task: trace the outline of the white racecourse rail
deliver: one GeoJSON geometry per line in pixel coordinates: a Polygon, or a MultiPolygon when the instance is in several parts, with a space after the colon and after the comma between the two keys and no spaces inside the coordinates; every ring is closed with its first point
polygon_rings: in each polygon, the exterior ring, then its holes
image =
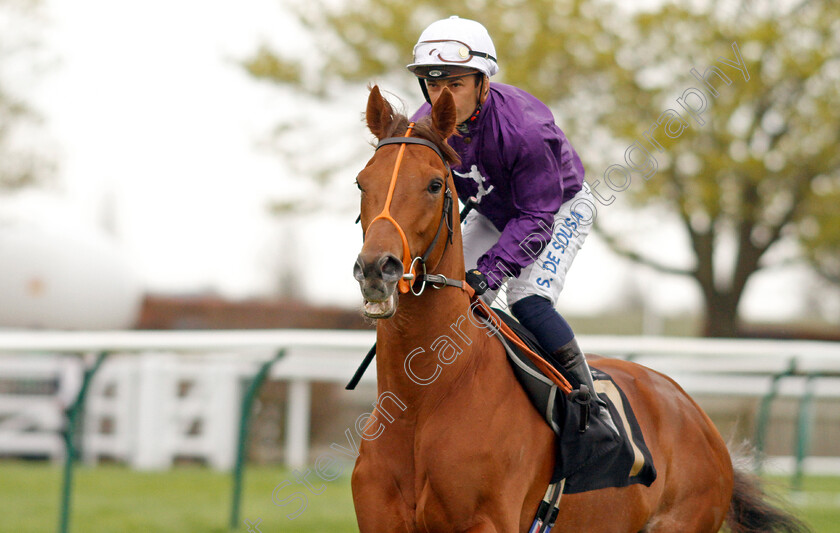
{"type": "MultiPolygon", "coordinates": [[[[59,431],[64,425],[64,410],[74,401],[82,381],[82,374],[97,354],[106,352],[110,355],[94,379],[86,403],[82,450],[88,462],[104,455],[125,461],[139,469],[166,469],[177,456],[197,457],[220,469],[231,468],[234,459],[243,383],[280,349],[287,349],[287,355],[273,366],[269,378],[288,382],[285,455],[288,466],[298,468],[309,461],[310,386],[314,382],[346,383],[375,339],[373,331],[283,330],[232,331],[94,332],[0,331],[0,456],[43,455],[58,458],[64,453],[59,431]]],[[[810,386],[817,397],[840,398],[840,343],[805,341],[731,340],[653,337],[581,336],[581,343],[588,352],[631,359],[671,375],[691,394],[764,396],[771,388],[774,375],[787,371],[792,375],[779,381],[779,395],[801,397],[810,386]]],[[[362,382],[375,383],[375,372],[372,367],[362,382]]]]}

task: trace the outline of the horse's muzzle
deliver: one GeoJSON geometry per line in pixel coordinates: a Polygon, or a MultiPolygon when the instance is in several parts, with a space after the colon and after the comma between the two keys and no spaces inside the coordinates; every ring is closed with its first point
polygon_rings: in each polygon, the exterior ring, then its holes
{"type": "Polygon", "coordinates": [[[384,253],[373,258],[366,259],[362,253],[358,256],[353,270],[354,278],[359,282],[362,294],[365,300],[364,305],[364,314],[371,318],[388,318],[393,315],[396,309],[397,285],[403,274],[403,264],[396,256],[390,253],[384,253]]]}

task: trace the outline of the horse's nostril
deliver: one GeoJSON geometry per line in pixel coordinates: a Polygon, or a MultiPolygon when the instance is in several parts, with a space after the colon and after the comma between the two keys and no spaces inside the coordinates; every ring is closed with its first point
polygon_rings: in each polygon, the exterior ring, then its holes
{"type": "Polygon", "coordinates": [[[364,279],[364,269],[362,263],[361,257],[358,257],[354,265],[353,270],[353,276],[358,282],[362,282],[364,279]]]}
{"type": "Polygon", "coordinates": [[[378,279],[387,283],[391,283],[401,279],[403,272],[403,264],[395,255],[386,253],[382,255],[375,261],[365,261],[360,253],[357,258],[353,268],[353,274],[355,279],[360,283],[373,281],[378,279]]]}
{"type": "Polygon", "coordinates": [[[395,281],[400,279],[403,273],[403,266],[401,261],[391,254],[387,254],[380,259],[379,263],[383,281],[390,282],[395,281]]]}

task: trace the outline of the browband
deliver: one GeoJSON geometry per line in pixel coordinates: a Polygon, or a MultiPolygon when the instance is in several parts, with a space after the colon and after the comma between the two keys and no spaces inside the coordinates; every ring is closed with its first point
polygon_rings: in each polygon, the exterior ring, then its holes
{"type": "Polygon", "coordinates": [[[425,139],[414,137],[391,137],[383,139],[377,144],[376,149],[377,150],[383,146],[393,144],[416,144],[425,146],[434,150],[437,155],[441,158],[445,168],[449,171],[449,166],[444,156],[438,147],[433,143],[425,139]]]}

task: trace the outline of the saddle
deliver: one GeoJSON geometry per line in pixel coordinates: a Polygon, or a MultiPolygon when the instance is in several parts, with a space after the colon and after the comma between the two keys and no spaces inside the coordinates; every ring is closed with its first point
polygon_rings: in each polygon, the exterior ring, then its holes
{"type": "MultiPolygon", "coordinates": [[[[551,357],[540,345],[534,336],[513,318],[499,309],[493,308],[494,312],[517,337],[520,342],[512,342],[502,334],[502,328],[496,328],[497,335],[504,346],[514,373],[534,406],[557,436],[555,466],[551,482],[553,484],[565,479],[563,493],[570,494],[610,487],[622,487],[637,483],[649,486],[657,476],[649,449],[646,445],[638,422],[624,393],[607,373],[592,368],[596,393],[606,402],[620,435],[603,424],[598,417],[589,417],[589,409],[575,402],[573,394],[564,394],[555,382],[544,375],[518,344],[524,344],[544,360],[551,361],[551,357]]],[[[577,380],[559,365],[555,365],[575,390],[580,386],[577,380]]]]}

